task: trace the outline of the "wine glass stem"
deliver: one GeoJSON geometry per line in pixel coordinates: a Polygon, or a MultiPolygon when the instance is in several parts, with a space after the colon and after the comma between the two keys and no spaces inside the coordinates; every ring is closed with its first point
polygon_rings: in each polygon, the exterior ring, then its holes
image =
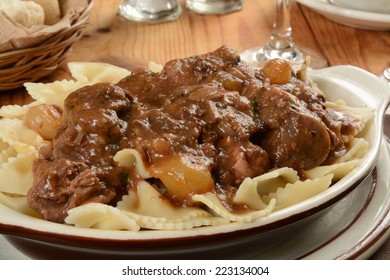
{"type": "Polygon", "coordinates": [[[303,63],[310,64],[310,68],[317,69],[326,67],[327,63],[326,59],[319,53],[310,49],[302,48],[297,47],[293,39],[292,32],[292,28],[290,24],[290,9],[292,0],[274,0],[276,3],[276,10],[272,33],[267,43],[263,46],[258,46],[244,50],[240,55],[241,59],[249,65],[253,67],[262,67],[266,62],[276,58],[288,60],[292,67],[297,69],[301,67],[303,63]]]}
{"type": "Polygon", "coordinates": [[[284,49],[289,47],[294,44],[292,37],[292,31],[290,23],[290,0],[276,0],[276,18],[274,22],[272,34],[268,43],[269,43],[270,47],[280,49],[284,49]]]}
{"type": "Polygon", "coordinates": [[[261,60],[262,59],[267,58],[267,59],[274,58],[284,58],[290,60],[302,60],[302,53],[296,46],[292,36],[292,29],[290,23],[290,8],[291,0],[276,0],[276,11],[275,20],[273,26],[273,30],[269,40],[264,48],[263,52],[259,54],[261,60]]]}

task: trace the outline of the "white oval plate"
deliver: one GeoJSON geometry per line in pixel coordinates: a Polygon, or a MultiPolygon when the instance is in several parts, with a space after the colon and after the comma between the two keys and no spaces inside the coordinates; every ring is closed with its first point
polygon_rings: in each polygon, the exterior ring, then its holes
{"type": "Polygon", "coordinates": [[[331,4],[326,0],[296,0],[301,4],[310,8],[315,11],[332,20],[338,23],[357,28],[365,29],[370,30],[380,30],[384,31],[386,30],[390,30],[390,14],[374,13],[351,9],[346,8],[337,6],[331,4]]]}

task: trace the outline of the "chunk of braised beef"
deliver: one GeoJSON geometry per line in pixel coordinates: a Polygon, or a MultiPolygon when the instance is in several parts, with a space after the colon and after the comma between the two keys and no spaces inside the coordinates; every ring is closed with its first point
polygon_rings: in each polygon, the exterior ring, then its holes
{"type": "Polygon", "coordinates": [[[264,92],[259,98],[257,104],[258,117],[266,127],[266,131],[259,140],[259,145],[266,150],[270,158],[271,164],[276,167],[282,167],[286,166],[291,167],[299,171],[313,168],[321,164],[327,158],[331,148],[331,143],[329,134],[326,126],[318,116],[303,106],[295,96],[277,87],[273,87],[268,91],[264,92]]]}
{"type": "Polygon", "coordinates": [[[270,165],[268,155],[260,146],[253,144],[248,140],[237,141],[234,137],[226,137],[216,143],[217,153],[217,164],[218,168],[214,170],[220,184],[221,184],[223,189],[229,186],[238,187],[246,177],[252,178],[269,171],[270,165]]]}
{"type": "Polygon", "coordinates": [[[98,202],[106,204],[113,203],[124,194],[128,183],[122,181],[119,174],[127,171],[113,163],[113,156],[121,149],[119,142],[124,136],[127,126],[125,122],[120,118],[125,112],[131,112],[131,105],[130,96],[122,89],[112,84],[103,83],[80,89],[70,94],[64,104],[64,117],[59,129],[56,134],[50,147],[45,147],[40,150],[40,158],[33,163],[34,181],[28,195],[29,205],[48,220],[62,222],[67,215],[67,210],[80,205],[91,202],[98,202]]]}

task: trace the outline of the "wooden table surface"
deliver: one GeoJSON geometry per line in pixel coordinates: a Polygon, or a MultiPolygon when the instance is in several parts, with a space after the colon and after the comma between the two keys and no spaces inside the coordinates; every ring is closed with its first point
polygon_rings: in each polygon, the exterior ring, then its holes
{"type": "MultiPolygon", "coordinates": [[[[99,61],[108,62],[130,68],[136,66],[146,65],[151,60],[160,63],[179,57],[183,57],[208,52],[226,44],[239,51],[265,43],[270,36],[275,15],[275,0],[244,0],[244,7],[241,11],[225,15],[199,15],[184,8],[184,0],[179,0],[183,7],[183,13],[177,21],[159,24],[153,24],[133,22],[121,18],[117,13],[118,7],[122,0],[95,0],[95,5],[92,12],[90,25],[86,30],[83,38],[74,45],[71,53],[55,72],[46,80],[50,81],[67,77],[66,63],[70,61],[99,61]]],[[[334,22],[307,8],[292,1],[291,18],[294,39],[299,47],[314,49],[322,53],[327,59],[330,66],[350,64],[362,68],[375,74],[380,74],[390,62],[390,31],[370,31],[348,27],[334,22]]],[[[31,101],[22,89],[8,92],[0,92],[0,105],[15,104],[23,104],[31,101]]]]}
{"type": "MultiPolygon", "coordinates": [[[[240,11],[225,15],[199,15],[184,8],[183,0],[179,1],[183,8],[183,13],[177,21],[158,24],[151,24],[127,21],[116,13],[121,0],[96,0],[91,16],[91,21],[82,39],[74,45],[71,53],[58,69],[46,81],[68,77],[66,63],[70,61],[96,61],[107,62],[130,68],[145,65],[151,60],[162,64],[171,59],[208,52],[226,44],[239,51],[265,43],[271,34],[275,13],[275,0],[244,0],[244,8],[240,11]]],[[[294,39],[299,47],[311,48],[321,52],[327,59],[330,66],[350,64],[364,69],[378,75],[390,62],[390,31],[371,31],[352,28],[336,23],[305,7],[293,2],[291,9],[291,17],[294,39]]],[[[23,89],[0,93],[0,106],[10,104],[22,104],[32,101],[23,89]]]]}

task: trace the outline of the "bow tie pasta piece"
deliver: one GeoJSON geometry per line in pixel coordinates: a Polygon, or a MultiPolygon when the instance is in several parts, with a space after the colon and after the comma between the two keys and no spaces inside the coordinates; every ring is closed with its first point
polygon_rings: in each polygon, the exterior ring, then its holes
{"type": "Polygon", "coordinates": [[[0,108],[0,117],[6,118],[13,119],[13,118],[22,119],[23,117],[27,112],[30,107],[32,107],[42,104],[38,101],[35,101],[28,104],[22,106],[18,105],[10,105],[4,106],[0,108]]]}
{"type": "Polygon", "coordinates": [[[233,201],[236,203],[240,204],[245,204],[252,208],[254,210],[262,210],[266,208],[268,206],[266,202],[264,202],[258,192],[257,182],[250,178],[246,178],[242,183],[238,189],[234,197],[233,201]]]}
{"type": "Polygon", "coordinates": [[[140,228],[135,221],[124,214],[118,209],[114,207],[108,205],[97,203],[90,203],[72,209],[68,211],[68,215],[65,221],[68,224],[72,224],[77,227],[88,228],[104,229],[113,230],[121,230],[138,231],[140,228]]]}
{"type": "Polygon", "coordinates": [[[165,198],[151,185],[145,181],[141,181],[138,185],[136,190],[131,190],[128,195],[124,196],[120,202],[118,202],[117,208],[133,219],[135,219],[140,227],[149,229],[166,230],[177,230],[190,229],[195,227],[226,224],[230,221],[218,217],[214,217],[209,213],[199,208],[193,207],[177,207],[171,204],[169,200],[165,198]]]}
{"type": "Polygon", "coordinates": [[[346,153],[340,157],[334,162],[336,163],[340,163],[362,158],[366,155],[369,145],[368,141],[362,138],[355,138],[350,141],[350,146],[351,146],[347,153],[346,153]]]}
{"type": "Polygon", "coordinates": [[[174,221],[185,221],[195,217],[210,217],[211,215],[207,212],[201,209],[193,207],[185,207],[180,208],[173,205],[168,199],[163,196],[151,185],[145,181],[141,181],[135,190],[131,190],[128,195],[123,196],[122,200],[117,203],[117,208],[124,211],[147,217],[157,222],[174,221]]]}
{"type": "Polygon", "coordinates": [[[31,167],[33,162],[36,157],[36,153],[30,152],[32,153],[27,153],[19,154],[15,157],[11,157],[5,162],[1,164],[0,169],[0,192],[17,195],[21,195],[26,196],[28,191],[31,186],[33,182],[33,173],[31,167]]]}
{"type": "Polygon", "coordinates": [[[63,107],[64,101],[70,93],[82,87],[102,82],[107,82],[116,83],[123,78],[131,74],[128,70],[112,65],[104,63],[83,62],[83,63],[76,62],[68,63],[68,67],[72,75],[76,81],[70,80],[63,80],[50,83],[31,83],[29,82],[24,84],[30,96],[41,103],[48,104],[54,104],[63,107]]]}
{"type": "Polygon", "coordinates": [[[331,185],[332,181],[333,174],[330,174],[324,177],[318,178],[312,180],[308,179],[304,181],[297,181],[294,183],[287,183],[284,188],[278,188],[276,192],[268,194],[268,199],[276,201],[275,211],[281,209],[288,207],[303,201],[316,195],[324,191],[331,185]]]}
{"type": "Polygon", "coordinates": [[[233,222],[239,222],[244,223],[250,222],[265,216],[272,212],[275,206],[275,200],[271,199],[267,207],[261,210],[257,211],[252,211],[242,214],[237,214],[233,213],[226,208],[215,193],[207,193],[205,194],[197,194],[192,196],[192,201],[203,203],[215,213],[220,216],[233,222]]]}
{"type": "Polygon", "coordinates": [[[3,142],[7,143],[15,149],[19,153],[28,153],[36,150],[43,142],[43,138],[37,133],[31,129],[30,129],[24,124],[22,120],[16,119],[0,119],[0,138],[3,142]]]}
{"type": "Polygon", "coordinates": [[[360,164],[363,161],[359,159],[355,159],[357,160],[346,161],[348,162],[343,162],[331,165],[323,166],[319,166],[314,168],[310,170],[304,171],[303,172],[306,178],[314,180],[316,178],[320,178],[325,176],[329,174],[333,174],[332,182],[333,181],[334,182],[339,180],[360,164]]]}
{"type": "Polygon", "coordinates": [[[69,62],[68,67],[72,76],[78,81],[85,84],[93,84],[103,82],[107,82],[116,83],[125,77],[130,75],[132,73],[128,70],[111,64],[106,63],[90,62],[69,62]]]}
{"type": "Polygon", "coordinates": [[[139,152],[134,149],[123,149],[115,154],[113,160],[118,163],[119,166],[128,167],[130,168],[135,167],[136,171],[137,171],[138,175],[145,179],[150,178],[152,177],[149,172],[146,168],[140,155],[139,152]]]}
{"type": "Polygon", "coordinates": [[[0,192],[0,206],[1,204],[20,213],[30,216],[40,218],[42,217],[36,212],[29,207],[27,202],[27,198],[25,197],[16,197],[4,194],[0,192]]]}
{"type": "Polygon", "coordinates": [[[234,197],[233,202],[240,204],[245,204],[255,210],[263,210],[269,206],[269,201],[267,198],[264,202],[263,196],[276,191],[278,188],[282,188],[288,183],[293,183],[299,180],[299,176],[295,170],[291,168],[280,168],[251,179],[252,178],[246,178],[240,186],[237,191],[234,197]]]}
{"type": "Polygon", "coordinates": [[[326,174],[322,177],[312,180],[300,181],[296,171],[290,168],[280,168],[252,179],[246,179],[239,188],[233,200],[236,203],[240,203],[245,204],[256,210],[264,209],[265,205],[268,208],[272,201],[275,201],[275,208],[273,211],[287,207],[300,202],[313,196],[325,190],[331,185],[333,174],[326,174]]]}
{"type": "Polygon", "coordinates": [[[147,229],[160,230],[186,230],[204,226],[217,226],[227,224],[230,222],[228,219],[218,217],[214,217],[210,216],[211,217],[195,217],[188,220],[182,221],[170,221],[168,220],[164,222],[154,222],[150,220],[144,220],[138,221],[139,225],[143,228],[147,229]]]}
{"type": "Polygon", "coordinates": [[[86,84],[69,80],[63,80],[61,81],[56,81],[52,83],[25,83],[24,85],[28,92],[30,96],[39,102],[45,104],[52,104],[57,105],[63,108],[64,101],[71,92],[84,86],[86,84]]]}

